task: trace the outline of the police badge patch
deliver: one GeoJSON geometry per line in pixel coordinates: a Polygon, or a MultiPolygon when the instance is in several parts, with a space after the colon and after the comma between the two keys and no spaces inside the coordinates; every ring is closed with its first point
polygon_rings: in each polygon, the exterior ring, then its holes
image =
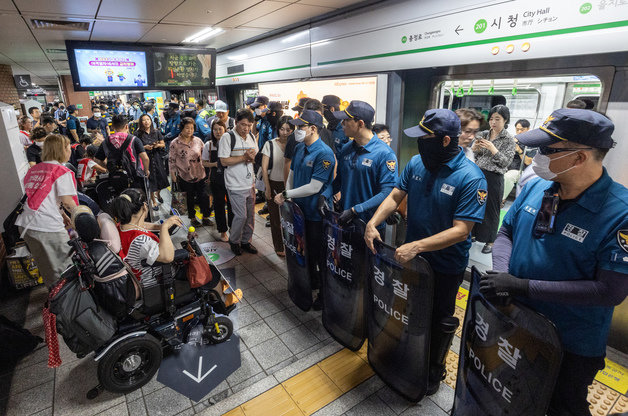
{"type": "Polygon", "coordinates": [[[331,162],[326,160],[323,160],[322,163],[322,165],[325,170],[329,168],[331,166],[331,162]]]}
{"type": "Polygon", "coordinates": [[[626,252],[628,252],[628,229],[619,229],[617,233],[617,239],[618,243],[622,249],[626,252]]]}
{"type": "Polygon", "coordinates": [[[395,172],[396,166],[396,161],[394,160],[390,160],[386,161],[386,163],[387,168],[392,172],[395,172]]]}
{"type": "Polygon", "coordinates": [[[477,192],[477,200],[480,205],[484,205],[486,201],[488,193],[487,191],[482,189],[478,189],[477,192]]]}

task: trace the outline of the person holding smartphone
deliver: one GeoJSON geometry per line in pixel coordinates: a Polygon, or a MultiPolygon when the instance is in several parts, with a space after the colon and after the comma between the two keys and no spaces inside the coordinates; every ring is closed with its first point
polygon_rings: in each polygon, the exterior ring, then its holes
{"type": "Polygon", "coordinates": [[[524,146],[540,148],[532,162],[532,168],[539,177],[529,181],[504,218],[493,252],[493,270],[481,277],[480,289],[487,297],[513,296],[551,320],[556,326],[563,345],[564,354],[548,415],[591,415],[587,398],[588,388],[598,371],[605,367],[606,343],[614,308],[628,295],[628,189],[612,180],[601,162],[615,143],[611,136],[615,127],[607,117],[594,111],[579,109],[561,109],[553,112],[540,128],[518,135],[519,142],[524,146]]]}

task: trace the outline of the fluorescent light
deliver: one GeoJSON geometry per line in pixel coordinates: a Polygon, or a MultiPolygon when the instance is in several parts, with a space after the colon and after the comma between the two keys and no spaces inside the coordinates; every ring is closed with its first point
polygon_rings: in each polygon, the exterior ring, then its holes
{"type": "Polygon", "coordinates": [[[183,40],[183,43],[198,43],[204,40],[222,33],[225,29],[217,28],[213,28],[209,27],[204,29],[201,31],[183,40]]]}
{"type": "Polygon", "coordinates": [[[238,54],[240,55],[236,55],[228,56],[227,59],[232,61],[236,61],[245,59],[249,56],[246,54],[238,54]]]}

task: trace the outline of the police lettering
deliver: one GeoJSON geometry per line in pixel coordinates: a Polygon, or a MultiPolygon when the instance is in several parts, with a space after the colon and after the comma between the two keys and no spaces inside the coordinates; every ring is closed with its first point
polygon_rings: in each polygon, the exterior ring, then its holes
{"type": "Polygon", "coordinates": [[[393,317],[397,320],[402,322],[404,325],[408,325],[408,317],[398,311],[394,310],[375,295],[374,296],[374,303],[387,314],[393,317]]]}
{"type": "Polygon", "coordinates": [[[469,358],[472,362],[474,367],[479,371],[482,376],[493,389],[505,400],[509,403],[511,403],[512,395],[512,391],[507,388],[501,381],[494,377],[492,373],[485,374],[486,371],[484,363],[481,362],[480,358],[476,356],[473,350],[469,347],[469,358]]]}
{"type": "Polygon", "coordinates": [[[333,263],[328,260],[327,261],[327,266],[331,271],[337,275],[339,275],[349,281],[353,280],[352,279],[352,273],[348,272],[347,271],[342,269],[333,263]]]}

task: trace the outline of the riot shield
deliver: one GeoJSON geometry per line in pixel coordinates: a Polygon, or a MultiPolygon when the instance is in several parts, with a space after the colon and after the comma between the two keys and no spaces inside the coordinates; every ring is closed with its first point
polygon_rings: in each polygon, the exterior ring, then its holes
{"type": "Polygon", "coordinates": [[[558,374],[562,357],[562,348],[555,326],[548,319],[515,301],[509,303],[501,300],[489,301],[479,291],[480,273],[473,266],[469,301],[465,316],[453,412],[455,416],[505,415],[514,416],[542,416],[546,413],[558,374]]]}
{"type": "Polygon", "coordinates": [[[429,350],[434,278],[431,268],[426,260],[419,256],[404,264],[397,263],[394,259],[395,248],[375,240],[376,255],[371,254],[371,269],[368,292],[369,299],[367,332],[368,336],[368,359],[373,369],[388,386],[410,401],[417,402],[425,395],[427,388],[429,365],[429,350]]]}
{"type": "Polygon", "coordinates": [[[361,220],[357,220],[346,226],[339,226],[338,221],[340,214],[333,212],[328,212],[324,220],[327,246],[326,255],[326,269],[323,275],[323,302],[322,323],[333,338],[345,347],[355,351],[360,349],[366,337],[365,290],[368,279],[368,267],[367,248],[363,239],[365,225],[361,220]]]}
{"type": "Polygon", "coordinates": [[[307,265],[306,252],[305,227],[305,219],[301,210],[297,204],[291,201],[286,201],[280,206],[281,221],[284,244],[286,248],[286,260],[288,272],[288,293],[293,302],[302,310],[307,311],[311,309],[313,301],[311,283],[307,265]]]}

